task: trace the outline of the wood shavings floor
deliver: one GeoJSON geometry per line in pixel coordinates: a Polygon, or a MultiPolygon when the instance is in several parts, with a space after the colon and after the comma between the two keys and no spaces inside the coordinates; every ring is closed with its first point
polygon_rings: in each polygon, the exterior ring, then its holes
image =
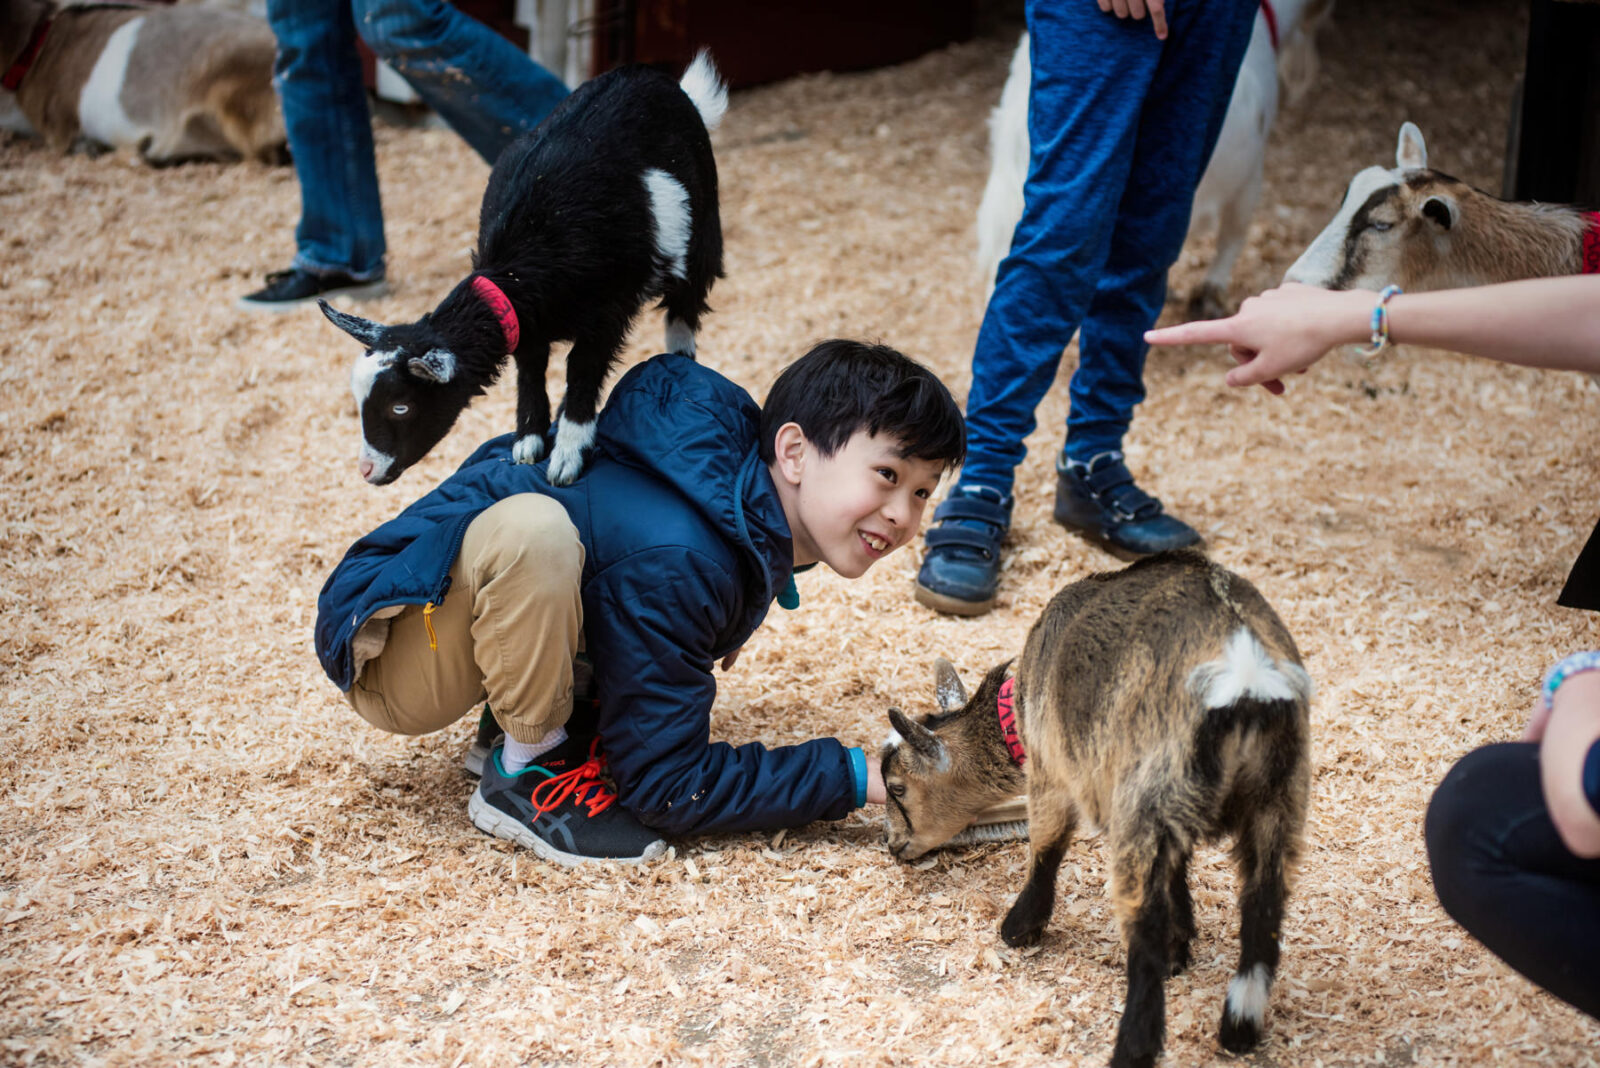
{"type": "MultiPolygon", "coordinates": [[[[1023,844],[945,853],[923,868],[896,864],[867,816],[780,835],[690,841],[645,870],[560,870],[477,834],[463,811],[472,786],[457,766],[473,725],[410,741],[365,727],[319,673],[309,643],[317,589],[347,544],[412,499],[513,418],[509,384],[479,403],[434,455],[391,488],[362,485],[345,370],[355,348],[311,310],[272,318],[235,312],[230,302],[288,261],[299,199],[289,170],[204,165],[152,171],[125,157],[61,158],[14,138],[0,146],[0,714],[0,1063],[68,1065],[1101,1064],[1109,1054],[1122,999],[1122,952],[1105,898],[1099,841],[1073,848],[1046,943],[1024,954],[1003,947],[996,928],[1024,874],[1023,844]]],[[[1369,373],[1335,357],[1292,384],[1288,400],[1225,390],[1221,353],[1201,348],[1154,354],[1128,452],[1143,481],[1271,598],[1300,642],[1319,687],[1310,847],[1292,904],[1261,1066],[1595,1064],[1600,1028],[1509,972],[1446,920],[1431,891],[1420,825],[1432,786],[1469,747],[1516,735],[1543,668],[1564,651],[1600,644],[1595,618],[1553,607],[1557,589],[1600,509],[1600,392],[1588,380],[1411,351],[1369,373]]],[[[703,359],[762,395],[781,365],[830,334],[879,337],[931,364],[964,396],[983,294],[970,269],[972,215],[986,171],[985,115],[1004,81],[1011,29],[885,71],[802,79],[738,94],[717,140],[729,264],[701,345],[703,359]]],[[[1054,588],[1114,562],[1048,520],[1069,358],[1030,443],[999,610],[976,622],[936,617],[911,602],[914,548],[855,583],[808,575],[799,612],[777,612],[724,682],[713,727],[719,737],[781,743],[827,732],[874,747],[888,706],[931,708],[931,652],[949,655],[969,676],[1010,653],[1054,588]]],[[[1235,278],[1233,300],[1271,284],[1326,219],[1355,169],[1390,159],[1399,122],[1418,121],[1438,167],[1497,191],[1512,82],[1524,59],[1519,3],[1341,0],[1317,90],[1273,131],[1265,198],[1235,278]]],[[[466,271],[486,168],[448,131],[378,129],[394,296],[361,309],[388,320],[418,316],[466,271]]],[[[1168,985],[1170,1065],[1221,1063],[1214,1032],[1235,950],[1232,874],[1208,851],[1193,872],[1200,933],[1192,970],[1168,985]]],[[[1178,295],[1200,276],[1209,243],[1197,239],[1173,273],[1178,295]]],[[[644,317],[628,360],[654,352],[661,321],[644,317]]]]}

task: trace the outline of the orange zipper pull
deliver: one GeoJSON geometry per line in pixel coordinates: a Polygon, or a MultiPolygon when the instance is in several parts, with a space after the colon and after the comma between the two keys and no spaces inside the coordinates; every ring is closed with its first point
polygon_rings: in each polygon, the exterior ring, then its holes
{"type": "Polygon", "coordinates": [[[424,623],[429,637],[429,646],[431,651],[437,651],[437,639],[435,631],[430,618],[436,606],[431,600],[424,605],[423,614],[424,623]]]}

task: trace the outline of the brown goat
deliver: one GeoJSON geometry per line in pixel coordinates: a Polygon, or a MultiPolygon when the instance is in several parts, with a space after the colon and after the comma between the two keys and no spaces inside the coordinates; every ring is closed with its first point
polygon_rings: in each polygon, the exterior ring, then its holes
{"type": "Polygon", "coordinates": [[[8,0],[0,6],[0,61],[15,88],[15,104],[34,131],[59,151],[82,149],[93,153],[125,146],[135,146],[149,163],[167,164],[196,159],[254,159],[273,163],[284,160],[285,131],[271,79],[276,40],[264,20],[252,16],[202,5],[136,6],[113,4],[57,6],[49,0],[8,0]]]}
{"type": "Polygon", "coordinates": [[[1115,1067],[1152,1065],[1164,1039],[1164,980],[1186,968],[1195,927],[1186,869],[1196,844],[1228,834],[1240,879],[1241,955],[1222,1016],[1219,1040],[1232,1053],[1254,1048],[1260,1037],[1270,983],[1279,960],[1279,933],[1290,876],[1299,856],[1310,785],[1309,678],[1282,622],[1252,585],[1191,549],[1147,558],[1120,571],[1092,576],[1060,590],[1030,631],[1020,658],[991,669],[970,701],[949,663],[937,665],[938,714],[915,723],[891,709],[894,732],[882,753],[889,849],[903,860],[913,859],[949,839],[984,808],[1027,788],[1030,844],[1030,877],[1001,925],[1002,939],[1015,946],[1037,943],[1054,907],[1056,874],[1080,818],[1106,829],[1114,908],[1128,943],[1128,993],[1112,1062],[1115,1067]],[[1007,725],[1014,716],[1017,746],[1007,744],[1007,725]]]}
{"type": "MultiPolygon", "coordinates": [[[[1427,148],[1419,128],[1407,121],[1399,131],[1395,168],[1369,167],[1355,175],[1334,218],[1285,274],[1285,280],[1334,289],[1379,289],[1392,283],[1410,292],[1492,284],[1530,278],[1584,273],[1586,238],[1600,252],[1600,218],[1575,206],[1503,201],[1427,166],[1427,148]]],[[[1600,269],[1600,262],[1588,265],[1588,270],[1600,269]]]]}

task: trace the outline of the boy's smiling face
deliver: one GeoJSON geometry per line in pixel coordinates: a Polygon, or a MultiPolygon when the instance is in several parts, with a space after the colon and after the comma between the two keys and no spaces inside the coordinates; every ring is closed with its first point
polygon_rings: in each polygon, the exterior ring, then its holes
{"type": "Polygon", "coordinates": [[[771,466],[794,541],[794,561],[797,566],[820,561],[845,578],[859,578],[879,559],[907,543],[918,532],[925,507],[933,495],[945,466],[942,462],[901,455],[902,441],[891,435],[872,435],[861,429],[831,456],[823,456],[795,423],[781,427],[776,436],[776,458],[771,466]]]}

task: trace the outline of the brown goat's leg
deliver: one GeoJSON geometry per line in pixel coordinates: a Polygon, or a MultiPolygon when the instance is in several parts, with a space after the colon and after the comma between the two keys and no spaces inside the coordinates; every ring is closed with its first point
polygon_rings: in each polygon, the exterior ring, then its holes
{"type": "Polygon", "coordinates": [[[1001,938],[1010,946],[1029,946],[1038,942],[1053,910],[1057,872],[1075,828],[1076,815],[1069,803],[1061,795],[1050,796],[1052,791],[1029,788],[1030,873],[1028,880],[1002,923],[1001,938]]]}
{"type": "Polygon", "coordinates": [[[1169,949],[1170,975],[1175,976],[1185,971],[1191,960],[1191,943],[1196,932],[1192,902],[1187,879],[1189,853],[1184,853],[1178,857],[1173,867],[1168,892],[1171,918],[1169,949]]]}
{"type": "Polygon", "coordinates": [[[1171,967],[1170,950],[1176,918],[1169,898],[1174,874],[1176,846],[1164,833],[1155,840],[1129,843],[1118,850],[1119,874],[1126,873],[1125,863],[1141,856],[1149,866],[1141,882],[1144,894],[1128,928],[1127,995],[1111,1063],[1112,1068],[1151,1068],[1165,1043],[1165,1008],[1164,985],[1171,967]]]}
{"type": "Polygon", "coordinates": [[[1270,988],[1280,957],[1279,935],[1287,893],[1286,864],[1293,851],[1291,822],[1273,809],[1258,812],[1250,825],[1241,830],[1232,852],[1242,882],[1239,898],[1241,951],[1236,973],[1231,981],[1219,1028],[1219,1042],[1229,1053],[1245,1053],[1260,1042],[1270,988]]]}

